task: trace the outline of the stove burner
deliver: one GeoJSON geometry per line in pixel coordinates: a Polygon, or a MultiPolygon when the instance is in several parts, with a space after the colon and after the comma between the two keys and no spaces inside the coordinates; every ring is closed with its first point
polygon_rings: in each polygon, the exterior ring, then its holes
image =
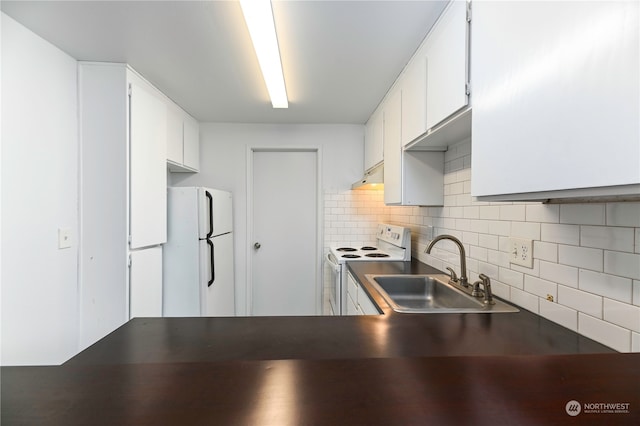
{"type": "Polygon", "coordinates": [[[389,257],[389,255],[384,253],[369,253],[371,254],[367,254],[364,256],[376,258],[389,257]]]}
{"type": "Polygon", "coordinates": [[[363,248],[362,246],[360,250],[366,251],[370,251],[377,250],[377,248],[372,246],[364,246],[363,248]]]}
{"type": "Polygon", "coordinates": [[[342,248],[337,248],[336,251],[345,252],[350,252],[357,251],[357,249],[350,247],[340,247],[342,248]]]}
{"type": "Polygon", "coordinates": [[[360,255],[350,254],[345,254],[340,257],[345,258],[358,258],[362,257],[360,255]]]}

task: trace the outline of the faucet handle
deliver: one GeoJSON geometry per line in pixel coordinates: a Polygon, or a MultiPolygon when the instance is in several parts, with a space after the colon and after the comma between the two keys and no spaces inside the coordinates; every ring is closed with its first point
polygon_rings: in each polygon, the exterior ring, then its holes
{"type": "Polygon", "coordinates": [[[450,271],[450,282],[457,283],[458,283],[459,280],[454,270],[450,267],[446,267],[447,270],[450,271]]]}
{"type": "Polygon", "coordinates": [[[484,297],[484,304],[494,304],[491,288],[490,278],[484,274],[479,274],[480,280],[476,281],[473,285],[472,296],[477,297],[484,297]],[[480,290],[480,284],[485,288],[482,290],[480,290]]]}

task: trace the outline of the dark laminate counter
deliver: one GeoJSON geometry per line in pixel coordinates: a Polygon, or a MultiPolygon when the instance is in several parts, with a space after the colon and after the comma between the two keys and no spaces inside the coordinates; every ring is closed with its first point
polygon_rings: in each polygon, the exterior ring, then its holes
{"type": "MultiPolygon", "coordinates": [[[[233,360],[377,358],[386,357],[498,355],[532,355],[615,352],[611,349],[525,310],[518,313],[484,314],[398,314],[392,311],[378,293],[367,287],[385,314],[377,316],[341,317],[300,317],[176,318],[134,319],[67,362],[71,365],[89,364],[169,362],[203,362],[233,360]]],[[[383,274],[440,272],[424,264],[415,262],[371,262],[351,264],[352,272],[364,283],[364,273],[383,274]]]]}
{"type": "Polygon", "coordinates": [[[475,425],[578,425],[595,424],[636,425],[640,423],[640,354],[589,355],[400,358],[378,358],[339,360],[285,360],[196,363],[83,365],[52,367],[2,368],[2,418],[3,425],[253,425],[475,425]],[[583,412],[573,418],[566,413],[566,404],[573,400],[583,404],[620,404],[621,413],[583,412]]]}
{"type": "MultiPolygon", "coordinates": [[[[524,310],[509,314],[396,314],[388,308],[381,297],[364,284],[386,315],[359,317],[172,318],[134,319],[64,364],[56,367],[2,367],[2,424],[74,425],[241,424],[263,425],[416,424],[640,424],[640,354],[618,354],[608,348],[524,310]],[[584,412],[575,417],[568,416],[564,406],[573,399],[583,404],[619,403],[628,405],[624,413],[584,412]]],[[[363,283],[365,274],[424,273],[436,271],[418,262],[369,262],[351,264],[352,273],[363,283]]]]}

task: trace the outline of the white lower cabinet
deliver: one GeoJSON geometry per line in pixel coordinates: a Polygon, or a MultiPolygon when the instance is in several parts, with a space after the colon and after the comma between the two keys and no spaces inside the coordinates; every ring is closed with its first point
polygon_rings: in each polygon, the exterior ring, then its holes
{"type": "Polygon", "coordinates": [[[141,317],[162,317],[162,297],[163,293],[162,284],[162,248],[158,246],[156,247],[130,252],[130,318],[141,317]]]}
{"type": "Polygon", "coordinates": [[[347,315],[379,315],[380,313],[375,305],[364,290],[353,277],[350,272],[347,275],[347,315]]]}

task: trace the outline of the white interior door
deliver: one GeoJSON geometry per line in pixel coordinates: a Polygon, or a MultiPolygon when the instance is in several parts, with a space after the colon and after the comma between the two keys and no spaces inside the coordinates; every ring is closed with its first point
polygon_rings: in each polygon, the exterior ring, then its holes
{"type": "Polygon", "coordinates": [[[317,279],[317,228],[318,218],[317,151],[254,151],[252,157],[253,168],[252,197],[252,210],[253,236],[251,285],[252,293],[251,314],[256,316],[273,315],[317,315],[318,284],[317,279]]]}

